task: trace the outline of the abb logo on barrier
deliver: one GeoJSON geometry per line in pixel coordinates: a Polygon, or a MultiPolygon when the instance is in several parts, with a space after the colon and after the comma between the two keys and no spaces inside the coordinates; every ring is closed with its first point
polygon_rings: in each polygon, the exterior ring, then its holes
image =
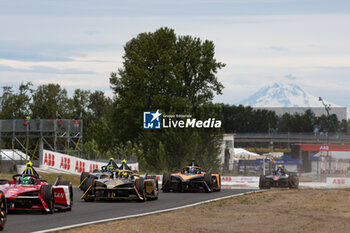
{"type": "Polygon", "coordinates": [[[49,154],[45,153],[44,164],[45,165],[52,166],[52,168],[55,164],[55,158],[54,154],[49,154]]]}
{"type": "Polygon", "coordinates": [[[332,183],[333,184],[345,184],[345,180],[343,179],[334,179],[332,183]]]}
{"type": "Polygon", "coordinates": [[[98,169],[98,165],[96,164],[90,164],[89,174],[90,173],[91,173],[96,169],[98,169]]]}
{"type": "Polygon", "coordinates": [[[221,181],[232,181],[231,177],[229,176],[222,176],[221,179],[221,181]]]}
{"type": "Polygon", "coordinates": [[[85,170],[85,162],[80,161],[76,161],[75,170],[75,171],[81,173],[79,172],[84,172],[85,170]]]}
{"type": "Polygon", "coordinates": [[[61,160],[60,164],[60,168],[67,170],[70,170],[70,158],[62,157],[61,160]]]}
{"type": "Polygon", "coordinates": [[[324,150],[328,151],[329,150],[329,146],[325,145],[321,146],[320,147],[320,151],[324,150]]]}

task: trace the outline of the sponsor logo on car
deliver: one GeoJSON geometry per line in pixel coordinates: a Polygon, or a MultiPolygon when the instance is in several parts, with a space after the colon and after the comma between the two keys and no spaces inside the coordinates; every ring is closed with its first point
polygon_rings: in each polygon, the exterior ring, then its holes
{"type": "Polygon", "coordinates": [[[62,193],[56,192],[55,193],[55,198],[59,198],[63,199],[65,196],[63,192],[62,193]]]}

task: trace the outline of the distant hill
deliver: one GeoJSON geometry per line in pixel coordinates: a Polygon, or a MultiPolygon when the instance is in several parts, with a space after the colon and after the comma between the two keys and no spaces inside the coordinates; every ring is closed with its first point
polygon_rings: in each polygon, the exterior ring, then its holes
{"type": "MultiPolygon", "coordinates": [[[[259,107],[323,107],[321,101],[319,101],[319,97],[316,97],[306,92],[302,88],[295,84],[289,83],[281,83],[274,83],[262,88],[258,91],[246,99],[238,103],[246,106],[259,107]]],[[[340,106],[332,103],[326,102],[328,104],[335,107],[339,107],[340,106]]]]}
{"type": "MultiPolygon", "coordinates": [[[[317,117],[318,115],[327,114],[321,101],[319,101],[319,97],[314,96],[309,93],[305,91],[299,86],[293,83],[279,82],[264,87],[259,90],[248,98],[241,101],[236,104],[241,104],[245,106],[250,106],[254,108],[265,108],[271,110],[275,110],[277,114],[281,115],[286,112],[293,113],[297,112],[301,113],[307,109],[312,108],[317,117]]],[[[332,109],[331,112],[337,115],[339,119],[346,119],[346,109],[336,104],[330,102],[324,101],[327,105],[330,105],[332,109]]]]}

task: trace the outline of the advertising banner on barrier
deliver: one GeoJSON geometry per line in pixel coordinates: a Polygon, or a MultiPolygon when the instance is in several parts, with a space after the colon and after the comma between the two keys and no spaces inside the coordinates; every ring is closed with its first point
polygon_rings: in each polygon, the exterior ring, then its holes
{"type": "MultiPolygon", "coordinates": [[[[76,157],[60,153],[47,150],[43,150],[43,161],[41,161],[40,168],[44,169],[47,168],[51,168],[74,174],[79,174],[83,172],[93,172],[94,169],[101,169],[101,167],[106,165],[106,163],[99,162],[88,160],[83,159],[76,157]]],[[[132,168],[130,169],[134,170],[138,170],[138,163],[132,163],[127,165],[132,168]]]]}
{"type": "MultiPolygon", "coordinates": [[[[259,177],[255,177],[229,176],[221,176],[221,183],[222,185],[233,186],[239,186],[256,187],[259,182],[259,177]]],[[[159,184],[162,184],[162,175],[156,175],[156,178],[159,182],[159,184]]]]}
{"type": "Polygon", "coordinates": [[[242,186],[246,185],[248,186],[257,184],[259,181],[259,177],[247,176],[248,177],[240,176],[221,176],[221,184],[224,185],[244,185],[242,186]]]}
{"type": "Polygon", "coordinates": [[[350,187],[350,178],[338,177],[327,177],[327,181],[326,179],[327,186],[337,188],[337,187],[339,188],[350,187]]]}

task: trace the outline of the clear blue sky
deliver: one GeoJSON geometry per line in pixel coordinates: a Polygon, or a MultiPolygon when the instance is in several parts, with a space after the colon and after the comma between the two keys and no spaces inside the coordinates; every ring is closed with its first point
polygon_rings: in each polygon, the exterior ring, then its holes
{"type": "Polygon", "coordinates": [[[350,31],[347,27],[350,23],[350,1],[300,0],[192,0],[164,1],[74,0],[62,0],[58,1],[48,0],[1,0],[0,5],[0,86],[9,85],[17,88],[21,81],[31,81],[36,85],[47,83],[57,83],[71,91],[77,88],[96,90],[102,90],[111,95],[109,84],[109,74],[122,66],[123,44],[141,32],[151,32],[163,26],[173,28],[178,35],[190,35],[214,41],[216,48],[216,59],[228,65],[218,73],[218,78],[225,85],[224,95],[216,97],[215,101],[233,104],[237,103],[262,87],[273,82],[286,80],[286,76],[295,77],[294,82],[313,95],[320,96],[329,101],[344,106],[350,106],[350,31]]]}

